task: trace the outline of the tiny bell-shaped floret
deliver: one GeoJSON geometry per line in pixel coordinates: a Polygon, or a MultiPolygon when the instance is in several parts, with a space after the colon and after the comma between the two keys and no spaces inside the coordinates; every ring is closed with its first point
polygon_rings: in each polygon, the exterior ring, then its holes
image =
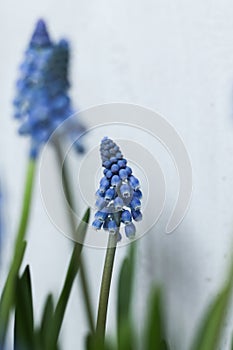
{"type": "Polygon", "coordinates": [[[125,226],[125,232],[126,236],[130,239],[133,239],[135,236],[136,232],[136,228],[134,224],[133,223],[129,223],[131,224],[125,226]]]}
{"type": "Polygon", "coordinates": [[[140,199],[138,200],[142,199],[142,192],[140,190],[136,190],[135,192],[134,190],[133,197],[138,199],[140,199]]]}
{"type": "Polygon", "coordinates": [[[98,211],[95,215],[95,218],[100,221],[104,222],[106,219],[108,215],[106,212],[102,211],[98,211]]]}
{"type": "Polygon", "coordinates": [[[122,169],[119,171],[119,175],[121,179],[121,180],[125,181],[128,177],[128,171],[127,173],[126,169],[122,169]]]}
{"type": "Polygon", "coordinates": [[[109,188],[110,184],[109,180],[105,177],[100,181],[100,186],[99,190],[101,193],[105,193],[108,188],[109,188]]]}
{"type": "Polygon", "coordinates": [[[108,225],[108,229],[110,234],[114,234],[118,231],[118,227],[115,221],[116,220],[113,220],[109,221],[108,225]]]}
{"type": "Polygon", "coordinates": [[[126,171],[128,176],[130,176],[132,173],[132,169],[131,168],[127,166],[125,169],[125,171],[126,171]]]}
{"type": "Polygon", "coordinates": [[[110,169],[112,164],[110,160],[106,160],[103,164],[103,165],[106,169],[110,169]]]}
{"type": "Polygon", "coordinates": [[[113,174],[117,174],[118,173],[120,168],[119,165],[115,164],[114,163],[111,167],[111,171],[113,174]]]}
{"type": "Polygon", "coordinates": [[[122,198],[120,197],[116,197],[114,201],[114,204],[115,210],[119,211],[123,208],[124,204],[124,202],[122,198]]]}
{"type": "Polygon", "coordinates": [[[103,229],[107,231],[108,231],[108,225],[110,221],[110,219],[111,218],[107,217],[103,224],[103,229]]]}
{"type": "Polygon", "coordinates": [[[98,210],[102,210],[106,205],[106,202],[104,198],[100,197],[96,200],[96,207],[98,210]]]}
{"type": "Polygon", "coordinates": [[[105,200],[108,201],[112,201],[110,200],[114,199],[115,195],[115,189],[111,188],[109,188],[106,192],[105,196],[105,200]]]}
{"type": "Polygon", "coordinates": [[[106,177],[107,179],[111,179],[113,175],[111,171],[109,169],[106,173],[106,177]]]}
{"type": "Polygon", "coordinates": [[[129,198],[131,194],[131,190],[129,185],[127,184],[123,184],[120,188],[120,190],[122,197],[127,198],[129,198]]]}
{"type": "Polygon", "coordinates": [[[140,188],[140,184],[138,179],[133,176],[130,176],[129,180],[130,184],[135,191],[139,189],[140,188]]]}
{"type": "Polygon", "coordinates": [[[103,197],[105,196],[105,192],[103,191],[101,192],[99,188],[96,192],[96,198],[103,197]]]}
{"type": "Polygon", "coordinates": [[[111,180],[111,185],[115,187],[117,187],[121,182],[121,180],[119,176],[118,175],[114,175],[111,180]]]}
{"type": "Polygon", "coordinates": [[[131,213],[127,210],[124,210],[122,213],[121,218],[122,222],[127,225],[128,224],[132,221],[132,217],[131,213]]]}
{"type": "Polygon", "coordinates": [[[130,205],[133,210],[137,210],[136,211],[141,209],[141,201],[139,199],[135,198],[133,198],[130,204],[130,205]]]}
{"type": "Polygon", "coordinates": [[[125,168],[127,163],[127,160],[126,159],[122,159],[118,161],[118,164],[120,168],[125,168]]]}
{"type": "Polygon", "coordinates": [[[92,227],[97,230],[100,230],[103,224],[103,221],[101,221],[97,219],[93,221],[95,222],[92,223],[92,227]]]}
{"type": "Polygon", "coordinates": [[[132,209],[131,212],[133,219],[137,222],[141,221],[142,219],[142,214],[140,210],[136,210],[132,209]]]}

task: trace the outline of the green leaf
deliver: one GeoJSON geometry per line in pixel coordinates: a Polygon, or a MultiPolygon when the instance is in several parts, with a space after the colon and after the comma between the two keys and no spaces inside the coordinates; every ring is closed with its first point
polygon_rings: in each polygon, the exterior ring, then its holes
{"type": "Polygon", "coordinates": [[[9,320],[10,312],[13,307],[15,303],[15,296],[16,286],[18,275],[24,255],[26,247],[26,242],[24,242],[30,213],[31,205],[32,193],[35,175],[36,165],[36,160],[29,159],[25,185],[23,202],[20,220],[14,249],[14,254],[8,276],[1,296],[0,305],[0,349],[4,348],[4,344],[9,320]]]}
{"type": "Polygon", "coordinates": [[[1,296],[0,303],[0,316],[1,314],[0,321],[0,349],[4,348],[4,344],[5,338],[7,331],[10,313],[11,310],[15,304],[16,300],[15,301],[16,292],[15,294],[18,277],[18,272],[20,268],[24,255],[26,248],[26,242],[22,242],[21,244],[18,244],[18,249],[16,258],[12,262],[12,263],[6,282],[1,296]]]}
{"type": "Polygon", "coordinates": [[[197,333],[194,339],[193,344],[191,348],[193,350],[215,350],[219,349],[219,344],[221,340],[223,326],[226,319],[228,309],[230,302],[232,292],[233,276],[233,261],[232,264],[229,275],[227,281],[222,288],[220,292],[205,313],[202,320],[200,328],[197,333]]]}
{"type": "Polygon", "coordinates": [[[94,333],[91,333],[87,335],[86,340],[86,347],[85,345],[86,350],[105,350],[103,340],[101,337],[94,333]]]}
{"type": "Polygon", "coordinates": [[[125,258],[122,264],[119,276],[118,285],[117,313],[117,318],[118,340],[118,348],[122,350],[129,350],[134,348],[133,343],[134,338],[132,328],[133,328],[131,320],[131,308],[133,289],[134,274],[135,254],[135,243],[132,243],[130,247],[129,253],[129,257],[125,258]]]}
{"type": "MultiPolygon", "coordinates": [[[[51,343],[55,348],[58,339],[64,317],[67,305],[75,278],[79,270],[80,264],[80,258],[83,246],[82,244],[78,243],[74,243],[74,246],[67,273],[64,284],[58,302],[56,306],[52,324],[51,327],[51,343]]],[[[79,237],[79,241],[84,242],[85,236],[87,229],[90,216],[90,209],[88,208],[77,230],[77,237],[79,237]]]]}
{"type": "Polygon", "coordinates": [[[34,331],[33,310],[33,306],[32,293],[30,271],[29,266],[27,266],[21,278],[18,278],[17,286],[16,303],[15,313],[14,336],[14,349],[21,350],[19,349],[26,350],[30,350],[34,348],[34,331]]]}
{"type": "Polygon", "coordinates": [[[105,342],[103,342],[103,338],[96,333],[89,333],[86,338],[86,342],[85,347],[86,350],[116,350],[116,348],[109,340],[105,340],[105,342]]]}
{"type": "Polygon", "coordinates": [[[149,309],[146,329],[145,332],[146,337],[145,338],[145,349],[149,350],[153,349],[154,350],[164,350],[168,348],[166,343],[164,339],[164,322],[163,318],[164,318],[162,306],[162,291],[158,288],[153,288],[152,291],[149,305],[149,309]]]}
{"type": "Polygon", "coordinates": [[[40,328],[38,334],[39,341],[41,345],[41,346],[44,350],[51,349],[50,338],[50,328],[53,321],[54,310],[53,295],[49,294],[46,300],[43,311],[42,316],[40,328]]]}
{"type": "Polygon", "coordinates": [[[170,348],[168,344],[165,340],[162,340],[161,345],[161,350],[169,350],[170,348]]]}

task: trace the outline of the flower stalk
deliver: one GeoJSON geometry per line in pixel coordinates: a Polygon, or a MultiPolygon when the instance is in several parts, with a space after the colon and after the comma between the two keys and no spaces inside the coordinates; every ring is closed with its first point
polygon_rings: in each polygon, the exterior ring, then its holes
{"type": "Polygon", "coordinates": [[[115,257],[117,240],[118,235],[116,234],[112,235],[110,234],[109,236],[108,243],[105,260],[104,268],[103,272],[100,292],[99,303],[97,322],[96,329],[97,336],[101,337],[103,341],[104,340],[106,329],[106,325],[108,305],[110,291],[113,269],[114,261],[115,257]]]}
{"type": "MultiPolygon", "coordinates": [[[[71,230],[75,236],[76,230],[76,225],[73,213],[72,211],[74,207],[74,203],[72,194],[69,183],[68,176],[68,170],[66,165],[63,161],[64,157],[62,152],[61,145],[58,140],[54,144],[54,148],[56,153],[59,169],[62,169],[62,182],[65,195],[67,201],[69,206],[70,206],[70,210],[68,210],[68,217],[70,224],[71,230]]],[[[87,278],[87,274],[83,257],[80,255],[79,259],[80,271],[80,277],[82,289],[86,310],[87,319],[88,321],[91,332],[94,332],[94,320],[89,289],[87,278]]]]}
{"type": "Polygon", "coordinates": [[[34,159],[29,159],[23,201],[22,211],[17,234],[12,262],[5,286],[1,297],[0,304],[0,349],[2,349],[4,345],[6,332],[11,309],[13,307],[15,299],[16,285],[17,276],[23,259],[26,246],[25,238],[29,220],[31,204],[33,188],[36,167],[36,163],[34,159]]]}

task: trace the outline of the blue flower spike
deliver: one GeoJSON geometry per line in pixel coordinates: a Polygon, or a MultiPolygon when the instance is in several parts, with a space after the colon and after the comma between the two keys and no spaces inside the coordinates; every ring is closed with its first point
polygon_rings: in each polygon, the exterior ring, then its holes
{"type": "Polygon", "coordinates": [[[97,200],[96,202],[96,206],[98,210],[95,215],[95,219],[92,225],[95,230],[99,230],[102,228],[107,231],[112,235],[117,234],[117,241],[119,242],[122,237],[120,231],[123,224],[126,237],[129,239],[133,239],[136,234],[136,228],[133,221],[138,222],[142,220],[141,205],[142,194],[139,181],[133,174],[132,169],[127,165],[127,161],[124,157],[118,145],[106,136],[101,142],[100,151],[102,161],[104,177],[100,180],[100,186],[96,193],[97,200]]]}
{"type": "MultiPolygon", "coordinates": [[[[16,97],[14,101],[15,116],[21,123],[19,130],[19,134],[29,136],[31,140],[30,157],[34,159],[38,156],[41,146],[46,143],[58,126],[59,126],[74,113],[71,101],[69,97],[68,92],[70,85],[68,77],[69,73],[70,50],[68,42],[64,39],[56,43],[51,40],[47,30],[46,24],[43,20],[39,20],[36,25],[35,29],[28,47],[25,53],[24,60],[20,67],[20,76],[16,86],[16,97]]],[[[79,137],[85,132],[85,129],[78,119],[75,123],[72,118],[61,131],[60,136],[67,136],[74,141],[74,147],[79,153],[83,153],[84,149],[79,137]]]]}

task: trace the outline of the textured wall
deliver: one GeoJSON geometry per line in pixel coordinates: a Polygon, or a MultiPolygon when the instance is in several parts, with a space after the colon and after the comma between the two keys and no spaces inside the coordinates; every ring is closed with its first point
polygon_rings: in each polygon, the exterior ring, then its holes
{"type": "MultiPolygon", "coordinates": [[[[13,97],[13,86],[17,67],[37,17],[44,17],[48,22],[51,33],[56,39],[62,35],[69,37],[73,44],[73,95],[76,104],[82,108],[113,101],[129,102],[146,106],[159,111],[174,125],[183,138],[192,160],[194,176],[194,192],[189,212],[184,221],[172,236],[163,235],[165,215],[154,230],[140,241],[140,258],[138,292],[137,310],[142,311],[144,306],[142,300],[151,279],[163,280],[166,286],[168,302],[167,307],[172,344],[177,344],[175,332],[185,337],[177,348],[186,350],[188,341],[203,308],[216,291],[217,286],[224,276],[222,272],[226,265],[232,238],[233,214],[232,177],[233,131],[233,105],[232,101],[233,71],[233,4],[230,0],[216,1],[153,0],[83,1],[66,0],[68,1],[43,0],[36,2],[25,0],[18,2],[10,0],[0,4],[0,15],[1,29],[0,33],[1,51],[0,74],[1,94],[0,165],[7,191],[8,229],[9,238],[5,255],[5,268],[8,261],[17,221],[24,175],[27,141],[15,137],[16,123],[11,119],[12,109],[10,103],[13,97]]],[[[70,243],[51,226],[42,204],[37,182],[33,219],[30,224],[29,243],[26,261],[32,264],[35,297],[39,312],[47,290],[59,291],[61,277],[65,272],[70,252],[70,243]]],[[[74,289],[72,300],[69,305],[63,334],[65,349],[78,348],[77,327],[82,335],[86,328],[82,313],[82,306],[74,289]]],[[[93,286],[93,301],[97,298],[103,251],[88,249],[87,253],[93,286]]],[[[172,197],[173,179],[167,174],[172,197]]],[[[119,261],[126,251],[122,248],[119,253],[119,261]]]]}

